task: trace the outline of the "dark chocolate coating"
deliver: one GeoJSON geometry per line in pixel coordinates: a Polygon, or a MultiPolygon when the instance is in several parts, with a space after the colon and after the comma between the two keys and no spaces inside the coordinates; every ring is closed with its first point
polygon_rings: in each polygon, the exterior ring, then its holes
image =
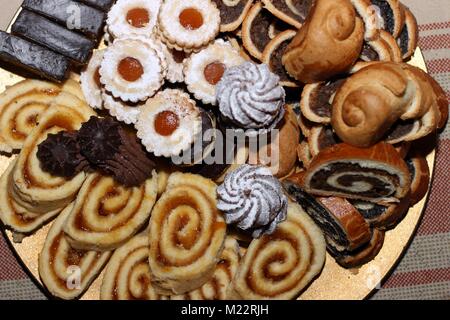
{"type": "Polygon", "coordinates": [[[42,16],[27,10],[22,10],[13,25],[11,31],[13,33],[35,42],[50,49],[66,56],[79,64],[83,65],[87,63],[95,46],[94,42],[80,34],[69,30],[61,26],[42,16]]]}
{"type": "Polygon", "coordinates": [[[93,39],[99,39],[103,33],[103,27],[106,16],[104,12],[89,6],[70,0],[24,0],[22,7],[47,17],[55,21],[65,27],[82,33],[93,39]]]}
{"type": "Polygon", "coordinates": [[[0,32],[0,60],[24,69],[37,75],[57,82],[61,82],[68,78],[70,63],[69,59],[44,47],[1,31],[0,32]]]}
{"type": "Polygon", "coordinates": [[[77,0],[77,2],[79,2],[84,3],[88,5],[96,8],[105,12],[109,11],[109,10],[115,2],[117,0],[77,0]]]}

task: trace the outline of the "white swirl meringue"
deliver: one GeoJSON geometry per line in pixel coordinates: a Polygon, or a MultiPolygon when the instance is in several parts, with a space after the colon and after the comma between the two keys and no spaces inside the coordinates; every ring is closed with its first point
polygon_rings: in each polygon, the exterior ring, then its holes
{"type": "Polygon", "coordinates": [[[251,62],[247,62],[239,66],[228,68],[216,88],[216,95],[221,114],[235,125],[243,129],[271,129],[275,127],[284,116],[285,92],[282,86],[279,85],[280,78],[276,75],[272,73],[267,65],[263,64],[258,65],[251,62]]]}
{"type": "Polygon", "coordinates": [[[217,188],[218,202],[217,206],[219,210],[223,211],[227,224],[236,224],[239,229],[252,231],[253,237],[258,238],[264,234],[270,234],[274,232],[278,224],[286,219],[288,202],[280,183],[272,174],[268,168],[260,166],[243,165],[227,175],[223,184],[217,188]]]}

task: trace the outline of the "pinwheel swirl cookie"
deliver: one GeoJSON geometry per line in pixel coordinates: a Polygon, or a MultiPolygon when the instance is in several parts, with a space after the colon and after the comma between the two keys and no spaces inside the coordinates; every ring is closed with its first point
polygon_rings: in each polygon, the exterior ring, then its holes
{"type": "Polygon", "coordinates": [[[254,1],[252,0],[212,0],[217,6],[220,12],[221,22],[220,28],[220,32],[229,32],[234,31],[239,28],[239,27],[246,16],[251,6],[254,1]]]}
{"type": "Polygon", "coordinates": [[[220,260],[217,265],[211,280],[206,283],[200,288],[184,295],[172,296],[170,300],[225,300],[227,297],[227,291],[236,273],[241,257],[239,244],[238,244],[237,240],[231,237],[227,237],[220,260]]]}
{"type": "Polygon", "coordinates": [[[87,178],[80,191],[76,200],[75,205],[68,218],[64,227],[67,238],[74,248],[105,251],[117,248],[122,245],[135,235],[149,219],[150,213],[155,202],[158,189],[156,173],[139,187],[126,188],[118,184],[111,178],[94,173],[87,178]]]}
{"type": "Polygon", "coordinates": [[[185,82],[189,91],[198,99],[207,104],[216,105],[216,85],[221,80],[223,75],[227,68],[240,65],[246,61],[240,56],[238,51],[233,48],[230,44],[218,39],[217,41],[209,46],[205,49],[197,53],[192,54],[185,63],[184,73],[185,77],[185,82]]]}
{"type": "Polygon", "coordinates": [[[314,0],[262,0],[262,2],[267,9],[273,14],[280,19],[293,26],[298,29],[302,26],[309,14],[314,3],[314,0]]]}
{"type": "Polygon", "coordinates": [[[100,296],[101,300],[162,300],[167,298],[156,293],[151,284],[151,276],[148,261],[149,248],[148,241],[148,237],[146,233],[141,233],[130,240],[120,248],[116,250],[107,265],[102,282],[100,296]]]}
{"type": "Polygon", "coordinates": [[[264,236],[259,239],[252,241],[240,264],[235,277],[229,289],[227,299],[292,299],[297,297],[300,293],[321,271],[325,261],[326,245],[322,232],[300,206],[289,202],[287,220],[279,225],[274,234],[264,236]]]}
{"type": "Polygon", "coordinates": [[[74,98],[83,96],[79,84],[73,80],[69,80],[62,86],[48,82],[36,80],[24,80],[10,87],[0,95],[0,151],[9,152],[22,148],[25,140],[31,132],[38,124],[39,117],[52,104],[54,99],[62,92],[73,95],[74,98]]]}
{"type": "Polygon", "coordinates": [[[222,252],[226,234],[226,224],[216,205],[216,185],[211,181],[196,175],[175,173],[170,176],[166,191],[157,202],[152,213],[149,232],[150,244],[149,262],[152,275],[152,283],[159,293],[175,295],[183,294],[198,289],[211,279],[222,252]]]}
{"type": "Polygon", "coordinates": [[[26,140],[22,150],[18,157],[16,165],[12,173],[12,179],[10,191],[15,201],[32,212],[45,213],[58,209],[62,209],[73,200],[86,177],[86,175],[82,172],[70,179],[59,177],[55,177],[43,170],[40,161],[37,156],[39,145],[45,140],[49,134],[55,134],[61,131],[72,131],[77,130],[81,127],[82,123],[88,120],[90,116],[95,115],[92,109],[82,101],[70,94],[62,93],[56,97],[49,109],[40,116],[39,124],[31,133],[26,140]]]}
{"type": "Polygon", "coordinates": [[[74,205],[70,204],[60,215],[55,221],[47,235],[44,245],[39,257],[39,274],[44,284],[51,294],[61,299],[74,299],[78,297],[89,287],[91,283],[100,273],[110,257],[112,252],[102,252],[78,250],[71,247],[65,236],[63,229],[64,224],[74,205]]]}
{"type": "Polygon", "coordinates": [[[161,39],[167,46],[171,48],[188,52],[197,51],[208,44],[213,41],[219,32],[221,20],[220,16],[220,12],[214,2],[210,0],[167,0],[162,3],[159,13],[158,20],[158,34],[161,39]]]}

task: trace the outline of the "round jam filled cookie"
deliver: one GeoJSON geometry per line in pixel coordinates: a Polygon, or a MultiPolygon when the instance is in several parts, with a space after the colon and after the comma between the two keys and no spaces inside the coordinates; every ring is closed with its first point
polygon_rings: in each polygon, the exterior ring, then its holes
{"type": "Polygon", "coordinates": [[[220,11],[221,21],[220,32],[229,32],[234,31],[239,28],[247,14],[254,0],[212,0],[217,6],[220,11]]]}
{"type": "Polygon", "coordinates": [[[151,40],[137,38],[117,39],[111,46],[106,49],[100,69],[100,81],[113,96],[124,101],[136,102],[145,100],[154,95],[162,86],[167,68],[164,56],[157,44],[151,40]]]}
{"type": "Polygon", "coordinates": [[[313,5],[314,0],[262,0],[265,7],[273,14],[280,19],[293,26],[297,28],[300,28],[306,19],[313,5]]]}
{"type": "Polygon", "coordinates": [[[162,0],[119,0],[112,8],[108,14],[107,23],[107,30],[113,38],[119,38],[128,37],[131,35],[140,35],[148,37],[152,34],[157,21],[158,14],[162,0]]]}
{"type": "Polygon", "coordinates": [[[210,0],[165,0],[162,5],[159,13],[158,20],[159,36],[169,47],[188,52],[197,51],[212,41],[216,37],[219,32],[220,24],[220,12],[215,4],[210,0]]]}
{"type": "Polygon", "coordinates": [[[263,52],[262,58],[262,62],[267,64],[272,72],[279,76],[281,85],[287,87],[298,87],[298,83],[288,74],[284,67],[282,63],[282,57],[288,46],[297,32],[292,30],[287,30],[277,35],[274,39],[269,42],[263,52]]]}
{"type": "Polygon", "coordinates": [[[167,64],[167,71],[166,80],[172,83],[177,83],[184,82],[185,79],[183,70],[184,68],[184,63],[189,56],[186,52],[174,49],[170,49],[164,44],[162,44],[163,51],[167,64]]]}
{"type": "Polygon", "coordinates": [[[87,67],[81,74],[81,87],[85,98],[88,103],[92,108],[97,109],[103,109],[103,101],[101,92],[102,90],[102,85],[100,81],[100,74],[99,72],[101,64],[103,60],[104,50],[99,50],[94,52],[90,61],[87,67]]]}
{"type": "Polygon", "coordinates": [[[137,134],[148,151],[158,156],[162,156],[166,157],[177,156],[182,152],[190,148],[196,137],[200,134],[202,129],[201,114],[200,110],[192,99],[190,99],[189,95],[180,90],[174,89],[166,89],[147,101],[146,105],[142,108],[136,126],[138,132],[137,134]]]}
{"type": "Polygon", "coordinates": [[[206,104],[216,105],[216,86],[222,77],[227,68],[239,65],[245,62],[245,61],[231,45],[221,40],[219,40],[198,53],[192,54],[190,58],[185,62],[184,74],[188,90],[199,100],[206,104]]]}
{"type": "Polygon", "coordinates": [[[262,3],[258,2],[252,6],[245,19],[242,26],[242,40],[245,48],[255,59],[262,60],[263,52],[269,42],[278,34],[286,30],[289,26],[276,18],[268,11],[264,9],[262,3]]]}
{"type": "Polygon", "coordinates": [[[127,124],[135,124],[139,116],[142,107],[145,103],[144,101],[140,101],[136,103],[122,101],[122,100],[114,97],[109,93],[105,90],[102,90],[101,94],[104,105],[104,109],[108,110],[109,114],[118,120],[127,124]]]}

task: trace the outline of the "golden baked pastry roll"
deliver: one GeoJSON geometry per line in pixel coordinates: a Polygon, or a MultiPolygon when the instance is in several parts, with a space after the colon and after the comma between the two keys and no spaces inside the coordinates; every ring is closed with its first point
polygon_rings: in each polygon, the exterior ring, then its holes
{"type": "Polygon", "coordinates": [[[63,230],[64,224],[74,205],[70,204],[60,215],[55,221],[49,231],[42,250],[39,256],[39,274],[42,281],[50,293],[56,297],[67,300],[79,297],[90,285],[100,273],[110,257],[112,252],[101,252],[77,250],[72,247],[67,240],[63,230]]]}
{"type": "Polygon", "coordinates": [[[197,175],[175,173],[170,176],[166,190],[154,207],[150,221],[150,249],[149,260],[152,277],[152,282],[159,293],[180,295],[199,288],[211,279],[222,252],[226,234],[226,224],[216,205],[216,183],[197,175]]]}
{"type": "Polygon", "coordinates": [[[42,113],[49,108],[55,98],[62,92],[66,92],[76,96],[83,97],[79,83],[72,80],[68,80],[62,85],[36,80],[24,80],[6,89],[0,96],[0,151],[9,152],[22,148],[25,140],[32,131],[39,123],[39,119],[42,113]]]}
{"type": "Polygon", "coordinates": [[[149,218],[152,209],[157,197],[158,187],[157,174],[154,172],[152,177],[139,187],[127,188],[120,185],[111,178],[96,173],[89,175],[76,198],[75,205],[65,224],[64,229],[71,244],[76,248],[105,251],[115,249],[122,245],[139,232],[149,218]]]}
{"type": "Polygon", "coordinates": [[[39,124],[30,134],[25,141],[23,148],[18,157],[17,162],[12,174],[12,183],[10,191],[15,201],[25,208],[31,211],[44,214],[54,210],[63,208],[73,200],[86,177],[85,173],[81,173],[70,180],[64,178],[53,176],[42,169],[40,161],[37,156],[38,147],[40,143],[47,139],[48,134],[53,134],[63,131],[70,131],[77,130],[81,127],[82,123],[88,120],[90,116],[95,115],[94,111],[83,101],[68,93],[62,92],[53,101],[50,108],[41,115],[39,120],[39,124]]]}
{"type": "Polygon", "coordinates": [[[61,212],[62,208],[51,211],[44,214],[33,212],[20,206],[11,196],[9,191],[11,186],[12,176],[13,169],[16,163],[16,158],[10,164],[3,174],[0,179],[0,219],[5,226],[13,231],[14,235],[14,242],[20,242],[24,236],[31,234],[59,213],[61,212]]]}
{"type": "Polygon", "coordinates": [[[143,232],[130,240],[124,245],[115,251],[106,268],[102,282],[100,296],[100,300],[166,300],[167,298],[156,293],[151,284],[151,275],[148,262],[149,246],[147,233],[143,232]]]}
{"type": "Polygon", "coordinates": [[[227,290],[236,273],[241,258],[240,255],[240,248],[237,240],[231,237],[227,237],[221,257],[216,267],[212,278],[200,288],[185,294],[185,295],[172,296],[170,300],[225,300],[226,298],[227,290]]]}
{"type": "Polygon", "coordinates": [[[284,300],[297,298],[301,292],[321,271],[325,261],[326,246],[324,237],[321,231],[299,205],[289,202],[287,221],[280,224],[272,235],[266,235],[258,239],[253,240],[241,262],[236,275],[228,292],[228,299],[277,299],[284,300]]]}

